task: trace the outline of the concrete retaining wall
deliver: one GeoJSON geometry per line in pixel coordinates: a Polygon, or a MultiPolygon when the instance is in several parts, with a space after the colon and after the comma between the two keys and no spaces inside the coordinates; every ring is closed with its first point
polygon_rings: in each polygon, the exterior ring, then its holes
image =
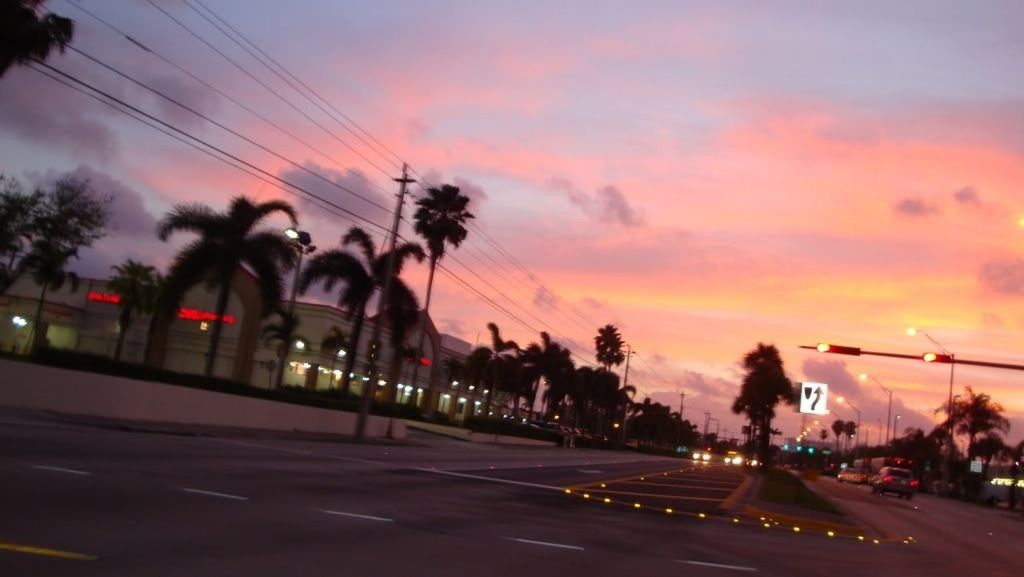
{"type": "MultiPolygon", "coordinates": [[[[205,425],[283,431],[354,435],[357,414],[351,412],[335,411],[165,384],[49,367],[28,363],[0,360],[0,406],[148,422],[205,425]]],[[[404,438],[406,433],[405,420],[371,416],[367,424],[366,437],[381,438],[387,436],[390,426],[392,438],[404,438]]]]}
{"type": "Polygon", "coordinates": [[[407,421],[408,427],[471,442],[480,443],[515,445],[546,446],[546,447],[557,446],[557,443],[534,439],[505,435],[488,434],[476,432],[463,428],[416,421],[407,421]]]}

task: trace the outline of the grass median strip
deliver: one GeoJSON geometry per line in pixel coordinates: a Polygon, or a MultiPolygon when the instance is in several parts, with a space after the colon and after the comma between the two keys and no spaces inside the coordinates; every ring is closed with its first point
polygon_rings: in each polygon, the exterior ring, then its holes
{"type": "Polygon", "coordinates": [[[759,494],[759,499],[770,502],[791,505],[796,505],[803,508],[835,514],[841,514],[831,503],[806,487],[800,479],[783,470],[773,469],[764,474],[759,494]]]}

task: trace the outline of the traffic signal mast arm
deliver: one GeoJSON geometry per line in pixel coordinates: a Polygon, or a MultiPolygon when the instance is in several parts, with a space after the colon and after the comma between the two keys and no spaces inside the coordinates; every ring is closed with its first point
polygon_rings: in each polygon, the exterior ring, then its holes
{"type": "Polygon", "coordinates": [[[837,354],[877,356],[907,359],[939,363],[946,363],[1012,370],[1024,370],[1024,365],[971,360],[955,357],[951,355],[934,353],[926,353],[922,355],[914,355],[876,351],[868,351],[855,347],[834,345],[822,343],[816,346],[801,345],[800,348],[814,350],[821,352],[837,354]]]}

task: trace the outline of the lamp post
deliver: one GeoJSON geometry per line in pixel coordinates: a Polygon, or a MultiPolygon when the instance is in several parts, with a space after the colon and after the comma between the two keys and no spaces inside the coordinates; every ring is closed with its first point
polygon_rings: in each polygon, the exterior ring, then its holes
{"type": "MultiPolygon", "coordinates": [[[[298,254],[298,260],[296,264],[294,278],[290,296],[288,312],[290,319],[282,319],[283,322],[293,322],[296,298],[300,275],[303,256],[315,251],[316,247],[311,245],[311,238],[310,233],[293,228],[288,228],[283,233],[292,240],[298,254]]],[[[277,368],[275,379],[275,388],[280,389],[282,385],[285,364],[288,351],[293,343],[288,342],[279,348],[277,368]]]]}
{"type": "Polygon", "coordinates": [[[862,382],[870,378],[872,380],[888,395],[888,404],[886,426],[886,445],[888,445],[890,441],[890,429],[892,405],[893,391],[885,386],[875,377],[866,373],[861,373],[859,377],[862,382]]]}
{"type": "Polygon", "coordinates": [[[860,442],[861,437],[860,433],[862,416],[860,410],[847,400],[841,396],[837,398],[838,403],[844,404],[856,412],[857,416],[856,437],[854,448],[855,453],[857,446],[860,442]]]}
{"type": "MultiPolygon", "coordinates": [[[[905,331],[911,336],[923,335],[937,347],[943,354],[948,356],[950,367],[950,374],[948,394],[947,415],[947,452],[942,473],[943,489],[948,492],[951,479],[954,440],[953,439],[953,395],[955,360],[955,355],[932,337],[928,334],[915,328],[909,328],[905,331]]],[[[924,358],[926,362],[929,362],[929,355],[935,361],[935,355],[926,354],[924,358]]]]}

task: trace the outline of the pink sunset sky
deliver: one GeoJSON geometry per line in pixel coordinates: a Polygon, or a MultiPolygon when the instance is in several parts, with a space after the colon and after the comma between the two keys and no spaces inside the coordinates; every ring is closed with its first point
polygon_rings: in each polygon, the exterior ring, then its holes
{"type": "MultiPolygon", "coordinates": [[[[159,89],[325,178],[390,207],[399,170],[390,152],[382,155],[292,89],[200,16],[204,4],[433,183],[454,182],[472,195],[477,228],[444,265],[527,324],[529,329],[441,274],[431,312],[440,328],[472,343],[485,338],[488,320],[523,345],[545,330],[592,362],[592,338],[600,324],[614,323],[637,352],[629,379],[645,395],[675,407],[686,392],[686,417],[701,423],[707,410],[734,436],[742,421],[728,411],[742,375],[737,361],[760,341],[778,345],[792,379],[826,382],[861,408],[872,441],[887,414],[882,390],[855,377],[867,371],[895,390],[901,425],[930,428],[947,392],[948,368],[918,362],[824,355],[797,348],[823,341],[915,355],[934,348],[903,330],[917,325],[963,358],[1024,364],[1024,80],[1022,74],[1024,5],[1019,2],[778,2],[729,7],[720,2],[266,2],[153,0],[162,8],[326,128],[319,128],[147,2],[82,1],[94,14],[313,146],[305,146],[133,44],[65,0],[52,0],[47,8],[77,20],[74,46],[159,89]],[[522,268],[495,250],[489,239],[501,246],[522,268]]],[[[84,275],[107,276],[110,265],[130,257],[165,266],[185,237],[161,244],[152,233],[155,221],[176,202],[203,202],[220,209],[234,196],[294,198],[28,69],[15,69],[0,81],[0,170],[32,183],[74,171],[118,197],[113,232],[77,263],[84,275]]],[[[382,226],[388,214],[188,113],[69,51],[50,63],[382,226]]],[[[970,384],[1006,406],[1014,442],[1024,433],[1023,372],[957,368],[957,389],[970,384]]],[[[333,246],[351,223],[296,200],[317,246],[333,246]]],[[[800,421],[791,409],[782,408],[779,425],[791,436],[800,421]]],[[[413,267],[406,279],[422,293],[427,270],[413,267]]],[[[852,420],[854,412],[838,406],[836,416],[852,420]]]]}

